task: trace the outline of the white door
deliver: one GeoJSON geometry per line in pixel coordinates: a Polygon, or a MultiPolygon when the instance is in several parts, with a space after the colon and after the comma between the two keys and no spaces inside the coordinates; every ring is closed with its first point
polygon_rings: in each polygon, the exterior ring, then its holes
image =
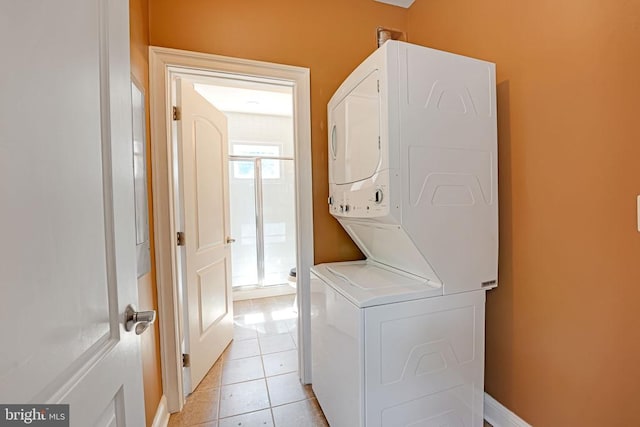
{"type": "Polygon", "coordinates": [[[0,74],[0,221],[3,227],[0,249],[0,402],[21,404],[54,403],[70,404],[70,426],[144,426],[144,415],[139,337],[123,328],[125,306],[137,302],[132,154],[128,2],[121,0],[0,1],[0,51],[3,57],[0,74]]]}
{"type": "Polygon", "coordinates": [[[190,391],[194,390],[230,342],[233,335],[233,311],[231,285],[230,239],[228,234],[230,227],[227,164],[227,153],[228,149],[226,117],[196,92],[192,84],[179,78],[176,84],[177,102],[180,113],[178,140],[181,161],[180,174],[183,208],[183,218],[185,238],[184,271],[182,276],[185,281],[188,328],[187,346],[190,357],[190,391]]]}

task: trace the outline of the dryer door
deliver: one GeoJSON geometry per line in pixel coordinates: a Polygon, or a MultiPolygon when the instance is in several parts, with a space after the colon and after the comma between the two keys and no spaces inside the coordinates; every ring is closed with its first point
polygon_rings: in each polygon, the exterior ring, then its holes
{"type": "Polygon", "coordinates": [[[351,92],[331,111],[331,127],[329,131],[329,148],[330,182],[336,184],[347,184],[363,180],[372,177],[378,169],[381,161],[380,138],[380,102],[378,70],[375,70],[355,86],[351,92]]]}

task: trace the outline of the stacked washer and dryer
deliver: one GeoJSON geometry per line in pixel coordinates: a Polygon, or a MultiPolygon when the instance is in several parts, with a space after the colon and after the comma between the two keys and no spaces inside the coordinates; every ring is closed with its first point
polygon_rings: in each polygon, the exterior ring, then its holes
{"type": "Polygon", "coordinates": [[[311,295],[312,387],[331,427],[381,426],[483,426],[485,292],[497,285],[498,228],[495,64],[398,41],[387,41],[351,73],[329,102],[329,210],[367,257],[364,261],[319,264],[312,268],[311,295]]]}

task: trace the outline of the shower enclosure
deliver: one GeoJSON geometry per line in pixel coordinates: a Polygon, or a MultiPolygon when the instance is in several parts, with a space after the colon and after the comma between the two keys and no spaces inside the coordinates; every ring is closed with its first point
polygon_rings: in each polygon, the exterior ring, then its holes
{"type": "Polygon", "coordinates": [[[295,231],[295,207],[294,164],[293,159],[258,154],[231,155],[229,160],[231,217],[232,236],[238,236],[232,248],[233,272],[233,287],[257,285],[262,286],[282,284],[286,282],[290,270],[296,264],[295,231]]]}
{"type": "Polygon", "coordinates": [[[229,144],[229,192],[231,236],[236,240],[231,246],[232,256],[232,285],[234,289],[286,284],[291,268],[296,266],[295,168],[294,157],[293,91],[291,87],[272,83],[215,78],[208,80],[209,84],[196,84],[196,89],[227,116],[229,144]]]}
{"type": "MultiPolygon", "coordinates": [[[[233,287],[281,285],[286,283],[290,271],[296,264],[295,183],[293,154],[285,142],[263,141],[236,141],[230,142],[229,170],[231,229],[236,241],[232,247],[232,255],[233,287]]],[[[231,116],[230,129],[233,121],[231,116]]],[[[279,120],[285,123],[289,120],[279,120]]]]}

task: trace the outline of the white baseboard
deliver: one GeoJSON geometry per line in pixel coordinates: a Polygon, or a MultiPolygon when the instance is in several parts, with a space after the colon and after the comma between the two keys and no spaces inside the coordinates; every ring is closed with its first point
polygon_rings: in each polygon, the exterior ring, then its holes
{"type": "Polygon", "coordinates": [[[158,405],[158,407],[152,423],[150,427],[167,427],[169,420],[170,415],[168,411],[167,402],[166,396],[163,394],[158,405]]]}
{"type": "Polygon", "coordinates": [[[486,393],[484,395],[484,419],[494,427],[531,427],[531,426],[492,397],[486,393]]]}
{"type": "Polygon", "coordinates": [[[252,299],[272,297],[292,294],[296,294],[296,289],[286,284],[282,285],[277,285],[269,286],[261,288],[257,288],[245,290],[233,290],[233,300],[238,301],[252,299]]]}

